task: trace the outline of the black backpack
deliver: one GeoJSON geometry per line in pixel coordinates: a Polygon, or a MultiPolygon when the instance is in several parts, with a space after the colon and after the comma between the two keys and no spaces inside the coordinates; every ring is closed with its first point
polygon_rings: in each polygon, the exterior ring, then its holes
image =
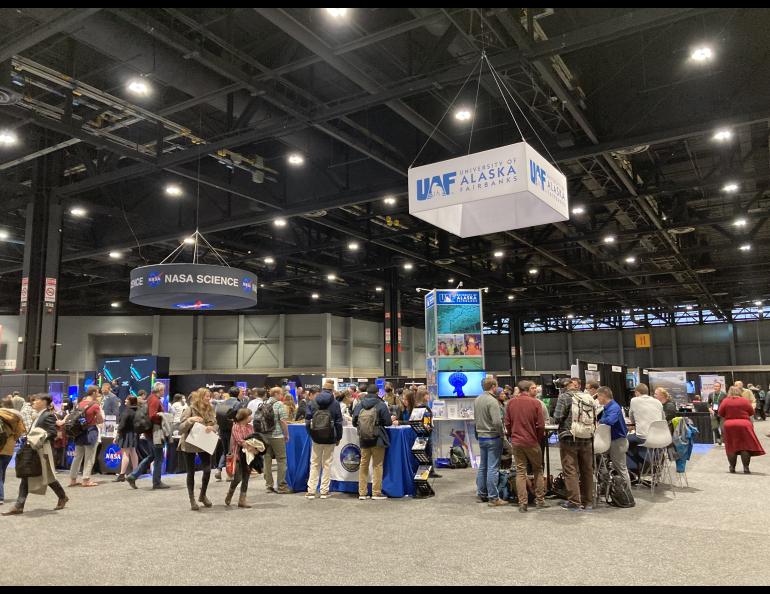
{"type": "Polygon", "coordinates": [[[310,426],[310,435],[313,442],[320,444],[332,444],[336,443],[336,434],[332,417],[329,408],[319,409],[314,412],[311,419],[310,426]]]}
{"type": "Polygon", "coordinates": [[[635,501],[632,493],[624,477],[618,473],[612,470],[610,479],[608,503],[613,506],[621,508],[630,508],[635,506],[635,501]]]}
{"type": "Polygon", "coordinates": [[[153,429],[153,424],[148,415],[148,408],[146,404],[138,407],[135,413],[133,421],[134,431],[137,433],[146,433],[153,429]]]}
{"type": "Polygon", "coordinates": [[[254,415],[253,424],[254,432],[262,434],[270,434],[275,430],[276,424],[275,414],[273,406],[274,402],[264,402],[257,410],[254,415]]]}
{"type": "Polygon", "coordinates": [[[456,469],[464,468],[468,468],[469,464],[469,461],[465,453],[465,449],[460,446],[455,446],[450,449],[450,467],[456,469]]]}
{"type": "Polygon", "coordinates": [[[90,406],[83,408],[78,406],[66,416],[64,426],[66,435],[71,438],[77,438],[85,431],[87,422],[86,411],[92,407],[90,406]]]}

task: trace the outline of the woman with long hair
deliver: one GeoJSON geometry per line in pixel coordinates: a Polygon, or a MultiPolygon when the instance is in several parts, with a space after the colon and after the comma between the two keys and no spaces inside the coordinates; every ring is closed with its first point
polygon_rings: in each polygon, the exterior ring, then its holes
{"type": "Polygon", "coordinates": [[[402,401],[403,409],[401,421],[408,422],[411,416],[412,411],[415,405],[414,392],[410,389],[404,389],[402,396],[402,401]]]}
{"type": "Polygon", "coordinates": [[[179,427],[180,439],[177,450],[183,453],[185,461],[187,474],[187,487],[191,510],[196,512],[200,509],[196,502],[194,494],[195,480],[195,463],[196,455],[200,457],[203,469],[201,489],[198,501],[208,508],[212,506],[211,501],[206,497],[206,493],[211,473],[211,454],[185,442],[194,424],[199,423],[205,426],[205,431],[209,433],[218,431],[215,412],[211,402],[211,392],[204,387],[191,393],[191,404],[183,413],[179,427]]]}
{"type": "Polygon", "coordinates": [[[744,397],[742,387],[734,386],[729,389],[727,397],[722,400],[719,406],[718,415],[724,420],[722,433],[725,450],[728,459],[730,472],[734,474],[738,455],[740,455],[745,474],[750,474],[749,465],[752,456],[759,456],[765,453],[755,433],[751,418],[754,413],[754,408],[751,402],[744,397]]]}
{"type": "Polygon", "coordinates": [[[121,468],[119,473],[114,482],[124,482],[127,469],[130,461],[132,470],[138,468],[138,455],[136,450],[138,443],[138,436],[134,428],[134,419],[138,406],[138,401],[137,397],[132,395],[126,398],[124,409],[120,417],[116,437],[114,441],[122,450],[121,468]]]}
{"type": "Polygon", "coordinates": [[[250,449],[251,453],[258,453],[255,449],[245,442],[253,433],[253,427],[251,426],[252,414],[248,408],[241,408],[236,414],[231,433],[231,448],[230,453],[237,461],[237,466],[225,499],[225,505],[229,507],[237,487],[240,483],[240,494],[237,507],[244,508],[251,508],[246,499],[250,473],[250,468],[246,460],[246,455],[244,448],[250,449]]]}

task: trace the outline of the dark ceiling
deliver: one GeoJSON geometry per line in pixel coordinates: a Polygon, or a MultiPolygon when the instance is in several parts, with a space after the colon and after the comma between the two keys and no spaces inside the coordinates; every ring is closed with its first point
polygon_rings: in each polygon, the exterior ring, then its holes
{"type": "MultiPolygon", "coordinates": [[[[10,60],[21,103],[0,107],[0,128],[15,128],[20,144],[0,150],[0,225],[11,237],[0,244],[0,312],[17,311],[26,209],[41,168],[55,163],[64,173],[51,199],[87,211],[86,218],[64,215],[59,314],[148,313],[127,303],[129,269],[162,260],[196,228],[196,203],[200,230],[231,264],[257,272],[263,285],[256,313],[329,312],[381,320],[383,294],[375,292],[397,268],[406,323],[422,325],[422,300],[414,289],[463,282],[465,287],[490,287],[485,299],[486,318],[613,314],[629,306],[669,311],[688,303],[728,316],[736,304],[769,297],[770,214],[768,132],[770,116],[770,11],[763,9],[465,9],[357,8],[338,21],[321,8],[163,8],[120,9],[0,8],[0,63],[10,60]],[[408,215],[406,171],[449,107],[484,49],[532,126],[514,110],[527,142],[552,154],[568,177],[571,206],[586,209],[567,222],[466,239],[454,237],[408,215]],[[154,91],[140,100],[125,89],[131,77],[145,77],[154,91]],[[689,59],[693,48],[703,43],[713,48],[714,60],[698,64],[689,59]],[[173,181],[184,187],[183,197],[169,198],[163,188],[173,181]],[[715,142],[712,135],[724,126],[733,132],[730,142],[715,142]],[[293,151],[305,156],[304,166],[291,167],[286,158],[293,151]],[[740,188],[730,194],[722,188],[734,180],[740,188]],[[273,226],[278,216],[288,217],[287,227],[273,226]],[[114,249],[123,252],[119,262],[107,256],[114,249]]],[[[475,78],[461,92],[457,104],[476,105],[471,149],[479,151],[521,139],[488,69],[478,85],[475,78]]],[[[450,111],[419,156],[418,165],[468,151],[471,125],[458,123],[450,111]]]]}

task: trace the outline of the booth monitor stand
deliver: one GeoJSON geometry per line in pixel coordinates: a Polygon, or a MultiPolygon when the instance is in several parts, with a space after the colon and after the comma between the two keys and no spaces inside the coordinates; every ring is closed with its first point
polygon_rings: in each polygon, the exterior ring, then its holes
{"type": "Polygon", "coordinates": [[[426,450],[431,431],[430,426],[426,426],[422,419],[418,420],[410,421],[410,426],[416,432],[417,437],[412,448],[412,452],[419,463],[419,466],[413,480],[417,497],[430,497],[436,494],[429,482],[429,478],[432,470],[432,460],[427,454],[426,450]]]}

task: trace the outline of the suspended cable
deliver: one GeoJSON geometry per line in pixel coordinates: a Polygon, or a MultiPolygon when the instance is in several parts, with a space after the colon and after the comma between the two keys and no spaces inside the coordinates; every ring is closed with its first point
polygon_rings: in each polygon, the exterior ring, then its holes
{"type": "Polygon", "coordinates": [[[473,136],[475,125],[476,116],[478,112],[478,101],[480,88],[480,84],[482,79],[483,73],[484,57],[486,56],[486,52],[484,50],[482,53],[482,59],[480,62],[479,75],[477,84],[477,88],[475,97],[473,114],[471,120],[471,127],[467,154],[470,154],[473,136]]]}

